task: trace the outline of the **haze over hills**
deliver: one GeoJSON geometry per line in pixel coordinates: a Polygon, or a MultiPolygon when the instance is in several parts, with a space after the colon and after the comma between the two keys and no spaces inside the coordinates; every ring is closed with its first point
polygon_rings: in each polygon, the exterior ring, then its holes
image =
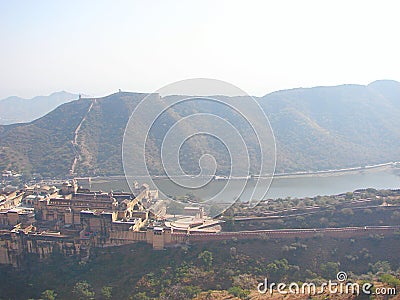
{"type": "Polygon", "coordinates": [[[31,99],[26,99],[15,96],[13,96],[0,100],[0,125],[4,125],[18,123],[29,122],[41,117],[53,110],[60,105],[74,100],[78,99],[79,95],[70,93],[63,91],[59,91],[46,96],[38,96],[31,99]]]}
{"type": "Polygon", "coordinates": [[[276,137],[278,150],[278,170],[288,171],[301,169],[308,170],[348,167],[379,163],[400,159],[399,139],[400,135],[400,82],[381,80],[372,83],[366,86],[360,85],[345,85],[329,87],[319,87],[303,89],[297,89],[275,92],[261,98],[260,103],[270,119],[276,137]]]}
{"type": "MultiPolygon", "coordinates": [[[[310,170],[321,170],[360,166],[400,160],[400,82],[384,80],[374,82],[366,86],[360,85],[345,85],[330,87],[300,88],[275,92],[256,99],[269,117],[275,135],[277,146],[277,172],[288,172],[310,170]]],[[[39,173],[45,176],[67,176],[73,163],[76,149],[80,158],[77,162],[74,171],[80,175],[124,174],[121,159],[121,148],[124,130],[131,113],[136,106],[147,94],[121,92],[98,99],[82,99],[63,104],[43,117],[30,123],[0,126],[0,169],[13,168],[28,173],[39,173]],[[75,130],[81,124],[74,147],[75,130]]],[[[154,124],[149,133],[146,156],[152,174],[162,174],[161,162],[159,157],[162,139],[167,130],[178,120],[191,113],[215,113],[234,123],[250,147],[252,167],[256,165],[259,154],[250,129],[237,114],[211,102],[190,101],[181,106],[175,106],[165,112],[154,124]]],[[[217,171],[224,175],[229,168],[229,157],[227,151],[218,141],[199,136],[187,140],[180,153],[183,170],[193,174],[199,172],[198,159],[206,152],[214,155],[220,167],[217,171]]],[[[138,123],[137,130],[146,130],[138,123]]]]}

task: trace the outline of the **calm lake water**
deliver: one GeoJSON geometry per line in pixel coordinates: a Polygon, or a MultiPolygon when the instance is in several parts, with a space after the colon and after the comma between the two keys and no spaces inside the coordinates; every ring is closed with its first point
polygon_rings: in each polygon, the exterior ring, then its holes
{"type": "MultiPolygon", "coordinates": [[[[264,199],[271,199],[291,197],[293,198],[310,197],[318,195],[332,195],[364,188],[387,189],[400,189],[400,169],[387,168],[382,170],[375,169],[362,172],[341,173],[310,176],[284,177],[280,177],[274,178],[270,187],[264,199]]],[[[218,194],[227,182],[225,181],[213,181],[201,189],[194,190],[190,190],[182,188],[173,184],[168,179],[155,179],[154,182],[147,182],[151,187],[156,187],[166,195],[181,196],[191,192],[197,196],[204,200],[208,199],[218,194]]],[[[92,180],[92,189],[96,190],[100,189],[106,191],[111,190],[121,190],[128,191],[129,189],[125,179],[101,179],[97,178],[92,180]]],[[[262,180],[262,188],[258,188],[254,191],[255,182],[253,181],[248,182],[244,191],[240,198],[243,201],[249,201],[253,190],[255,199],[263,196],[265,191],[265,187],[268,186],[269,180],[262,180]]],[[[240,195],[241,187],[243,181],[237,180],[233,186],[223,194],[225,201],[230,202],[240,195]]],[[[138,183],[144,183],[138,178],[138,183]]]]}

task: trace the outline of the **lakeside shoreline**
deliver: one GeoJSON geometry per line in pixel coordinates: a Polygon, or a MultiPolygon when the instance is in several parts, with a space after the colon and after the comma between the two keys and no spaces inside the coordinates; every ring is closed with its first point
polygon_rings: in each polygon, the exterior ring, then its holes
{"type": "MultiPolygon", "coordinates": [[[[295,178],[322,177],[339,176],[345,174],[349,174],[365,172],[372,172],[377,171],[388,170],[392,169],[395,170],[397,169],[396,165],[400,163],[400,162],[389,162],[387,163],[357,167],[349,168],[315,171],[307,172],[309,171],[303,171],[287,173],[275,173],[272,178],[286,179],[295,178]]],[[[120,180],[128,178],[133,180],[143,178],[147,178],[150,176],[143,176],[143,175],[132,177],[127,177],[123,175],[113,175],[109,176],[87,177],[78,177],[81,179],[90,179],[94,181],[113,180],[120,180]]],[[[264,175],[260,176],[255,176],[251,178],[245,177],[230,177],[220,176],[212,180],[219,181],[233,180],[260,179],[271,179],[271,175],[264,175]]],[[[175,177],[173,176],[170,177],[162,175],[152,176],[150,177],[154,180],[159,180],[173,178],[175,177]]],[[[174,178],[186,178],[184,177],[178,176],[174,178]]],[[[191,176],[186,176],[189,179],[194,177],[191,176]]]]}

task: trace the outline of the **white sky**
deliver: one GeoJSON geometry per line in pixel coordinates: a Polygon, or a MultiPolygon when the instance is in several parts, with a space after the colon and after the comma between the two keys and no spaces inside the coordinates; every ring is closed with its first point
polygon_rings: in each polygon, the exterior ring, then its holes
{"type": "Polygon", "coordinates": [[[0,0],[0,98],[14,95],[29,97],[64,90],[98,96],[106,95],[119,89],[131,91],[150,92],[174,81],[197,77],[213,78],[227,81],[238,86],[250,94],[258,96],[280,89],[349,83],[366,84],[377,79],[392,79],[400,81],[399,1],[391,1],[184,1],[16,1],[0,0]]]}

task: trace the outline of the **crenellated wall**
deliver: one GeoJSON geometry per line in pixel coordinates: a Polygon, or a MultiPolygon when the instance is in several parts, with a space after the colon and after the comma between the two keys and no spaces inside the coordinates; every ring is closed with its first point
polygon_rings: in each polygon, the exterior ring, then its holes
{"type": "Polygon", "coordinates": [[[35,233],[25,232],[22,230],[16,230],[18,231],[5,232],[1,235],[0,242],[0,263],[13,265],[15,267],[20,266],[24,258],[28,254],[33,254],[37,255],[39,259],[44,259],[53,253],[57,252],[67,256],[79,256],[80,252],[80,248],[79,241],[69,236],[65,236],[55,233],[54,234],[48,233],[37,234],[35,233]]]}
{"type": "Polygon", "coordinates": [[[169,228],[159,227],[149,228],[145,231],[123,230],[109,230],[106,237],[101,235],[88,234],[84,231],[77,237],[55,233],[43,233],[39,234],[34,232],[32,227],[28,227],[24,229],[17,229],[10,231],[0,231],[0,264],[10,264],[16,267],[20,265],[26,254],[36,254],[39,259],[46,259],[51,253],[58,252],[67,256],[75,256],[85,259],[89,258],[91,247],[103,247],[124,245],[139,242],[145,242],[152,245],[154,250],[161,250],[168,246],[179,244],[201,242],[230,240],[235,239],[267,239],[296,238],[312,238],[321,235],[325,237],[342,238],[347,238],[380,235],[388,236],[400,233],[400,226],[368,226],[366,227],[326,228],[320,229],[301,229],[267,230],[232,232],[206,233],[194,232],[189,234],[185,232],[174,232],[169,228]]]}

